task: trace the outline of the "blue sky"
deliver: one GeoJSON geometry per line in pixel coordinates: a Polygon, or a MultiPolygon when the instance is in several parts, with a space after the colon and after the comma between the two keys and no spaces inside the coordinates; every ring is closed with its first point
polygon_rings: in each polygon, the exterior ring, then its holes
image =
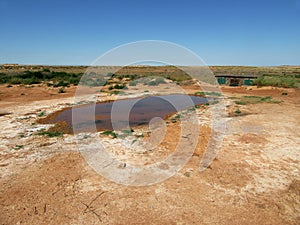
{"type": "Polygon", "coordinates": [[[98,57],[113,48],[125,43],[143,40],[161,40],[173,42],[188,48],[196,53],[209,65],[300,65],[300,0],[220,0],[192,1],[162,0],[106,1],[86,0],[82,1],[74,0],[0,0],[0,63],[75,65],[89,65],[98,57]]]}

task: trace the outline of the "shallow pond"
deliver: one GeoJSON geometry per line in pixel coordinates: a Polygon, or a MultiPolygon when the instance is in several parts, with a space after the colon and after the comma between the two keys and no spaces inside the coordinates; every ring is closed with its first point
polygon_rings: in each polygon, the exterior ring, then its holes
{"type": "Polygon", "coordinates": [[[134,127],[148,124],[152,118],[158,117],[165,119],[177,112],[193,107],[196,105],[204,104],[208,102],[206,98],[179,94],[174,94],[172,95],[150,96],[139,98],[116,100],[117,101],[104,102],[65,109],[54,114],[48,119],[48,123],[66,122],[71,127],[75,126],[76,132],[85,132],[97,129],[98,131],[105,130],[118,130],[127,129],[130,127],[134,127]]]}

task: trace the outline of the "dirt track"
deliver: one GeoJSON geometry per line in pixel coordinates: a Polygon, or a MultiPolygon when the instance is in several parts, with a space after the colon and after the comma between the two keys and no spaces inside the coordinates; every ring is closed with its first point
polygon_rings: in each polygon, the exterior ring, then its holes
{"type": "MultiPolygon", "coordinates": [[[[50,138],[34,135],[37,129],[46,125],[36,125],[35,121],[40,111],[49,113],[64,107],[73,101],[72,96],[75,89],[69,89],[66,94],[56,95],[37,89],[22,90],[18,93],[1,85],[0,105],[2,113],[12,113],[0,117],[1,130],[0,139],[0,224],[7,224],[205,224],[300,224],[300,164],[299,115],[300,95],[299,90],[290,89],[256,88],[249,89],[241,88],[224,88],[228,113],[232,113],[237,107],[229,97],[239,97],[243,95],[270,96],[282,103],[263,103],[238,106],[243,113],[241,116],[227,116],[228,130],[220,152],[210,168],[201,173],[197,171],[204,146],[200,142],[197,152],[177,175],[160,184],[144,187],[130,187],[119,185],[107,180],[94,172],[76,150],[76,144],[71,134],[62,137],[50,138]],[[288,92],[287,96],[281,93],[288,92]]],[[[207,130],[203,129],[201,140],[205,143],[208,137],[207,130]]],[[[170,144],[177,141],[170,137],[166,142],[170,144]]]]}

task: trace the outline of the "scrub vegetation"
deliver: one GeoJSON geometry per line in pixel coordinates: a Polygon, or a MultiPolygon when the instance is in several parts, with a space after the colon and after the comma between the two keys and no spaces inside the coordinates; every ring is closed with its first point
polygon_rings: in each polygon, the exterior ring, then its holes
{"type": "Polygon", "coordinates": [[[253,81],[253,84],[259,86],[272,86],[277,87],[292,88],[296,88],[294,87],[300,88],[300,76],[299,74],[297,75],[291,76],[286,76],[268,75],[264,75],[259,77],[253,81]]]}
{"type": "MultiPolygon", "coordinates": [[[[0,84],[6,84],[8,88],[14,85],[30,85],[45,84],[49,87],[68,87],[71,85],[78,85],[79,83],[86,86],[110,86],[110,90],[127,88],[127,86],[135,86],[140,83],[146,85],[155,86],[166,82],[166,79],[178,83],[185,82],[193,78],[188,74],[193,75],[194,72],[200,70],[195,67],[185,67],[189,74],[174,66],[141,66],[119,67],[96,67],[91,69],[86,66],[42,66],[20,65],[12,66],[4,65],[0,65],[0,84]],[[82,79],[82,75],[89,70],[91,70],[82,79]],[[113,73],[110,71],[117,71],[113,73]]],[[[226,74],[233,74],[237,75],[252,74],[259,77],[254,81],[254,85],[261,86],[292,87],[300,87],[300,67],[292,66],[266,67],[229,66],[211,66],[210,68],[215,75],[226,74]]],[[[206,70],[209,68],[203,68],[206,70]]]]}
{"type": "Polygon", "coordinates": [[[241,105],[253,104],[262,103],[281,103],[281,101],[275,100],[271,98],[273,97],[269,96],[264,97],[260,96],[245,96],[241,97],[241,98],[234,101],[236,103],[234,104],[241,105]]]}

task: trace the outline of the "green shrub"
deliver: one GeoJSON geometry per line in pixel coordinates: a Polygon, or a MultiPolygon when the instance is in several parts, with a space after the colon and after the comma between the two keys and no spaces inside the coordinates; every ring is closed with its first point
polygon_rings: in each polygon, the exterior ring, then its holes
{"type": "Polygon", "coordinates": [[[120,84],[117,84],[113,86],[115,87],[113,88],[118,89],[122,89],[127,86],[124,84],[118,85],[120,84]]]}
{"type": "Polygon", "coordinates": [[[124,91],[114,90],[115,91],[111,91],[110,94],[113,95],[121,95],[126,93],[124,91]]]}
{"type": "Polygon", "coordinates": [[[216,92],[196,92],[195,95],[206,96],[222,96],[222,93],[216,92]]]}
{"type": "Polygon", "coordinates": [[[111,130],[106,130],[108,131],[104,131],[100,133],[103,135],[111,136],[112,138],[116,138],[117,136],[115,132],[111,130]]]}
{"type": "Polygon", "coordinates": [[[58,93],[65,93],[66,91],[65,92],[64,88],[59,88],[58,91],[58,93]]]}
{"type": "Polygon", "coordinates": [[[12,84],[21,84],[22,83],[22,79],[17,77],[12,77],[14,78],[11,78],[9,83],[12,84]]]}
{"type": "Polygon", "coordinates": [[[46,111],[41,111],[43,112],[38,113],[37,117],[38,115],[38,117],[42,117],[46,115],[45,112],[46,111]]]}
{"type": "Polygon", "coordinates": [[[177,119],[178,119],[182,117],[180,113],[179,113],[177,114],[176,114],[174,118],[177,119]]]}
{"type": "Polygon", "coordinates": [[[23,148],[25,146],[21,145],[15,145],[14,149],[18,150],[19,149],[23,148]]]}
{"type": "Polygon", "coordinates": [[[69,83],[74,85],[78,85],[80,81],[80,78],[76,77],[72,77],[69,79],[69,83]]]}
{"type": "Polygon", "coordinates": [[[272,98],[271,96],[267,96],[265,97],[261,97],[260,100],[262,102],[269,102],[273,99],[272,98]]]}
{"type": "Polygon", "coordinates": [[[62,132],[54,131],[48,131],[42,130],[37,133],[37,134],[42,136],[46,136],[51,138],[54,137],[58,137],[63,135],[63,134],[62,132]]]}
{"type": "Polygon", "coordinates": [[[134,132],[133,129],[129,129],[127,130],[121,130],[122,134],[120,137],[124,137],[131,136],[133,133],[134,132]]]}
{"type": "Polygon", "coordinates": [[[250,99],[260,99],[262,97],[258,96],[243,96],[243,98],[250,99]]]}
{"type": "MultiPolygon", "coordinates": [[[[30,85],[33,84],[39,84],[43,82],[48,83],[51,81],[54,82],[58,86],[66,86],[70,83],[74,84],[74,85],[78,84],[79,81],[82,75],[82,73],[74,74],[75,73],[57,72],[50,72],[50,70],[46,68],[41,71],[27,71],[16,74],[17,75],[0,74],[0,83],[22,84],[30,85]],[[61,80],[65,80],[64,82],[61,80]]],[[[98,82],[97,79],[96,82],[98,82]]]]}
{"type": "Polygon", "coordinates": [[[264,86],[270,86],[281,87],[290,88],[297,87],[297,86],[299,83],[299,79],[294,76],[288,76],[270,75],[265,75],[259,77],[253,81],[253,84],[259,86],[257,87],[264,86]]]}
{"type": "Polygon", "coordinates": [[[43,73],[40,71],[25,71],[24,74],[21,75],[21,77],[27,79],[25,78],[30,78],[43,79],[44,77],[43,73]]]}
{"type": "Polygon", "coordinates": [[[279,103],[282,101],[273,100],[271,96],[262,97],[260,96],[244,96],[240,99],[235,101],[234,100],[235,104],[239,105],[254,104],[266,102],[269,103],[279,103]]]}
{"type": "Polygon", "coordinates": [[[235,101],[235,104],[240,105],[246,105],[248,103],[241,101],[235,101]]]}
{"type": "Polygon", "coordinates": [[[217,100],[212,100],[214,101],[210,101],[209,104],[212,105],[218,104],[220,102],[217,100]]]}
{"type": "Polygon", "coordinates": [[[43,72],[50,72],[50,69],[46,68],[45,69],[44,67],[43,72]]]}
{"type": "Polygon", "coordinates": [[[53,87],[66,87],[70,85],[68,82],[64,81],[60,81],[58,82],[53,84],[53,87]]]}
{"type": "Polygon", "coordinates": [[[241,114],[241,113],[240,109],[238,109],[233,113],[240,114],[241,114]]]}
{"type": "Polygon", "coordinates": [[[28,85],[36,84],[40,84],[42,82],[37,78],[36,78],[32,77],[34,78],[27,78],[23,80],[23,84],[28,85]]]}

